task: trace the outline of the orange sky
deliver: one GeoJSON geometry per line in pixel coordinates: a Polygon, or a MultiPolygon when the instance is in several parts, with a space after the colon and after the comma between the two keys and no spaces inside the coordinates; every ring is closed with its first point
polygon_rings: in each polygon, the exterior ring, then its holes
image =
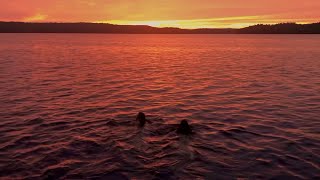
{"type": "Polygon", "coordinates": [[[107,22],[117,24],[143,24],[161,27],[165,26],[187,28],[218,28],[233,27],[237,28],[259,23],[267,23],[269,24],[283,22],[290,22],[307,23],[320,21],[320,0],[0,0],[1,4],[0,9],[0,21],[17,21],[40,22],[107,22]]]}

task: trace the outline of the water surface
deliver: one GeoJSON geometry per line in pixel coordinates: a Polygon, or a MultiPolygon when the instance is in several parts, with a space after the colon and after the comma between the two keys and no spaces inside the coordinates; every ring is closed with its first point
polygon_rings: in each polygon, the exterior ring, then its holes
{"type": "Polygon", "coordinates": [[[319,35],[96,35],[74,34],[0,34],[0,178],[57,179],[227,179],[241,178],[258,179],[285,179],[292,178],[303,179],[320,178],[320,64],[319,35]],[[176,124],[186,118],[192,125],[195,134],[189,137],[176,135],[176,124]],[[136,126],[135,117],[139,111],[145,112],[152,123],[141,129],[136,126]]]}

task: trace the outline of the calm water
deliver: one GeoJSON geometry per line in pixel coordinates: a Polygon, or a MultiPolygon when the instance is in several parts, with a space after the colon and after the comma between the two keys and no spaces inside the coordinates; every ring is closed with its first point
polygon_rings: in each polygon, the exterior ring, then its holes
{"type": "Polygon", "coordinates": [[[233,179],[237,178],[262,179],[285,179],[292,178],[303,179],[320,178],[320,35],[94,35],[72,34],[0,34],[0,179],[16,178],[41,179],[179,179],[233,179]],[[182,136],[175,134],[176,124],[186,118],[191,124],[196,134],[190,136],[182,136]],[[136,126],[135,115],[142,110],[153,123],[141,129],[136,126]]]}

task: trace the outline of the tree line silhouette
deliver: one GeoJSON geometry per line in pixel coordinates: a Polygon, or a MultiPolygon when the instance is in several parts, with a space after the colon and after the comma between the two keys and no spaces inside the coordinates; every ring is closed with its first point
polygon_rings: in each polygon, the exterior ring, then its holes
{"type": "Polygon", "coordinates": [[[260,24],[239,29],[232,29],[228,28],[224,29],[215,29],[217,28],[209,29],[193,29],[167,28],[159,28],[143,25],[117,25],[102,23],[36,23],[14,22],[0,22],[0,33],[107,33],[130,34],[320,34],[320,23],[304,24],[288,23],[284,23],[273,25],[266,25],[260,24]]]}
{"type": "Polygon", "coordinates": [[[279,23],[281,24],[271,25],[266,25],[260,24],[244,28],[238,30],[237,29],[238,33],[252,34],[319,34],[320,32],[320,23],[305,24],[287,23],[279,23]]]}

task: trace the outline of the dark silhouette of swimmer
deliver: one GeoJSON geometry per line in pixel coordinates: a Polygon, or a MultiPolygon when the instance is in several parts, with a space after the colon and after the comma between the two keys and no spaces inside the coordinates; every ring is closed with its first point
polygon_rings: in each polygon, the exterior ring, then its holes
{"type": "Polygon", "coordinates": [[[143,127],[147,121],[146,118],[145,114],[141,112],[139,112],[136,118],[136,119],[139,123],[139,126],[143,127]]]}
{"type": "Polygon", "coordinates": [[[192,134],[192,130],[189,125],[187,121],[188,120],[182,120],[177,130],[177,133],[187,135],[192,134]]]}

